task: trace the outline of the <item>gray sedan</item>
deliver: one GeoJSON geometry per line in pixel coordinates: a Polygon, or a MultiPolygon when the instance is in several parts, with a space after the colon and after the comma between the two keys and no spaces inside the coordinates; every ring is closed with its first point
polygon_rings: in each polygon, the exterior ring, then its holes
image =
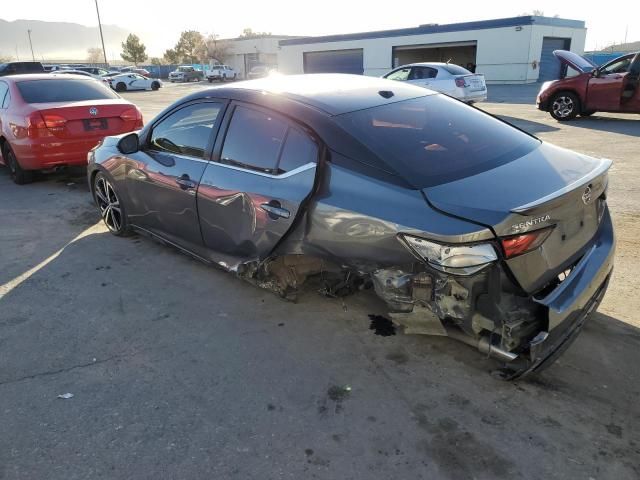
{"type": "Polygon", "coordinates": [[[550,145],[464,103],[429,90],[388,80],[346,75],[278,76],[198,91],[170,106],[140,132],[106,139],[89,154],[88,178],[93,197],[110,232],[120,236],[136,231],[156,237],[208,263],[214,264],[292,300],[304,282],[314,277],[322,279],[328,292],[343,293],[371,285],[387,305],[392,321],[410,333],[451,336],[499,360],[504,378],[514,378],[545,368],[569,345],[604,295],[613,266],[615,239],[606,201],[608,160],[596,159],[550,145]]]}

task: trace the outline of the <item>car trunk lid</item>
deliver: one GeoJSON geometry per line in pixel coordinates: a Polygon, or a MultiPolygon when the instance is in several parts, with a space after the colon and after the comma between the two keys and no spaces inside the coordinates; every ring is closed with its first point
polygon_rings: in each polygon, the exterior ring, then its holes
{"type": "Polygon", "coordinates": [[[510,271],[526,292],[533,293],[541,289],[578,260],[585,247],[596,233],[604,208],[604,195],[607,185],[607,171],[611,163],[609,160],[598,160],[547,144],[541,144],[538,148],[518,159],[482,173],[444,184],[423,189],[427,199],[434,207],[445,212],[490,227],[501,240],[545,228],[550,228],[550,232],[542,244],[534,250],[505,260],[510,271]]]}
{"type": "Polygon", "coordinates": [[[467,91],[472,92],[486,91],[486,83],[485,78],[483,74],[468,74],[466,75],[456,75],[455,78],[456,86],[460,87],[467,91]]]}
{"type": "Polygon", "coordinates": [[[94,100],[66,103],[52,103],[38,104],[37,109],[30,115],[31,134],[38,136],[52,136],[62,139],[91,138],[117,134],[134,130],[142,127],[142,117],[138,109],[128,102],[115,100],[94,100]]]}

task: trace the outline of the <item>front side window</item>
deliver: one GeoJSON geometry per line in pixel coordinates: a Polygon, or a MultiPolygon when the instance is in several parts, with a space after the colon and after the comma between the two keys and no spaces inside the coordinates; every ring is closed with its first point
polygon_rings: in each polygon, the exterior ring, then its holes
{"type": "Polygon", "coordinates": [[[603,70],[603,74],[619,74],[628,72],[631,62],[631,57],[616,61],[606,66],[603,70]]]}
{"type": "Polygon", "coordinates": [[[404,81],[408,80],[409,75],[411,70],[410,68],[402,68],[400,69],[395,71],[387,75],[385,78],[391,80],[404,81]]]}
{"type": "Polygon", "coordinates": [[[198,158],[205,158],[208,145],[221,109],[221,104],[215,103],[200,103],[187,106],[171,114],[154,126],[150,139],[149,148],[157,151],[190,156],[198,158]]]}
{"type": "Polygon", "coordinates": [[[225,139],[221,157],[221,162],[268,173],[276,173],[278,160],[288,126],[286,122],[267,113],[237,105],[233,114],[225,139]]]}
{"type": "Polygon", "coordinates": [[[392,169],[418,189],[450,182],[486,171],[520,158],[539,146],[540,141],[482,112],[443,95],[430,95],[413,99],[392,103],[336,116],[336,121],[392,169]]]}

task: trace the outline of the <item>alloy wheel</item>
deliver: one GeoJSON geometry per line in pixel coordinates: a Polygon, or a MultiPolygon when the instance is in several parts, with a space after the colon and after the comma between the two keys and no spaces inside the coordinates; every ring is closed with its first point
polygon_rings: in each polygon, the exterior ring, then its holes
{"type": "Polygon", "coordinates": [[[111,183],[105,178],[101,176],[97,179],[95,186],[95,196],[103,221],[110,230],[115,233],[121,233],[123,228],[123,217],[119,199],[111,183]]]}
{"type": "Polygon", "coordinates": [[[552,107],[555,115],[560,118],[566,118],[570,116],[574,109],[575,105],[573,99],[568,96],[558,96],[554,101],[552,107]]]}

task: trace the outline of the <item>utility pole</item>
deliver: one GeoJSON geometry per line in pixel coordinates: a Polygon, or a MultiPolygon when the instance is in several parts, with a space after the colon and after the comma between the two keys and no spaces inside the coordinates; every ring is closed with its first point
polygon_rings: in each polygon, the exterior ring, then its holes
{"type": "Polygon", "coordinates": [[[28,35],[30,47],[32,55],[32,61],[36,62],[35,61],[35,57],[32,44],[31,34],[31,30],[29,28],[28,30],[28,35]]]}
{"type": "Polygon", "coordinates": [[[100,17],[99,9],[98,4],[98,0],[95,0],[96,9],[97,13],[99,28],[99,29],[101,40],[105,65],[108,65],[107,57],[104,42],[103,34],[100,17]]]}

